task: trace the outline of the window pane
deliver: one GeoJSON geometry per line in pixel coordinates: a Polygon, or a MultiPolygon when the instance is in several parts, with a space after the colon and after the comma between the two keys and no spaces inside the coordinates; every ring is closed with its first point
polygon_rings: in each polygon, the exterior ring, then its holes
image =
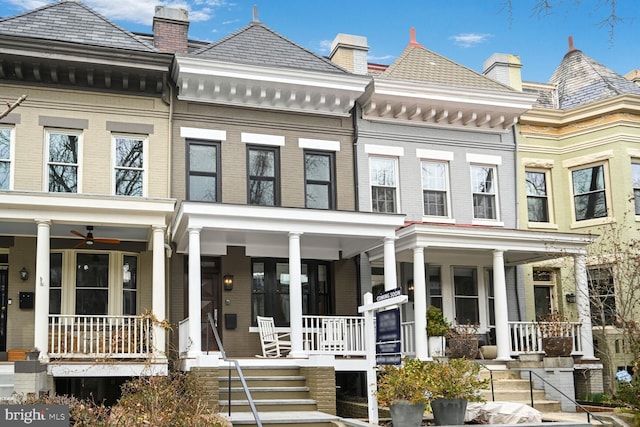
{"type": "Polygon", "coordinates": [[[253,205],[264,205],[271,206],[275,205],[274,181],[268,181],[252,180],[250,184],[250,196],[249,203],[253,205]]]}
{"type": "Polygon", "coordinates": [[[137,257],[125,255],[123,259],[123,288],[133,290],[137,289],[137,257]]]}
{"type": "Polygon", "coordinates": [[[478,294],[476,275],[476,268],[458,267],[454,267],[454,280],[455,294],[458,295],[473,296],[477,296],[478,294]]]}
{"type": "Polygon", "coordinates": [[[549,222],[548,213],[548,207],[546,198],[539,198],[527,197],[528,215],[528,220],[532,222],[549,222]]]}
{"type": "Polygon", "coordinates": [[[61,314],[61,291],[60,287],[55,289],[50,289],[49,294],[49,314],[61,314]]]}
{"type": "Polygon", "coordinates": [[[431,191],[423,190],[424,208],[424,215],[433,216],[447,216],[446,193],[442,192],[431,191]]]}
{"type": "Polygon", "coordinates": [[[77,167],[71,166],[49,165],[49,192],[58,192],[77,193],[77,167]]]}
{"type": "Polygon", "coordinates": [[[604,189],[604,169],[602,165],[589,168],[578,170],[572,172],[574,194],[577,195],[604,189]]]}
{"type": "Polygon", "coordinates": [[[597,193],[593,193],[581,196],[575,196],[574,199],[576,220],[584,220],[588,219],[606,217],[607,213],[605,192],[599,192],[597,193]]]}
{"type": "Polygon", "coordinates": [[[77,256],[76,287],[108,288],[109,254],[87,254],[79,253],[77,256]]]}
{"type": "Polygon", "coordinates": [[[474,218],[485,219],[496,219],[495,202],[495,197],[488,195],[481,195],[477,194],[473,196],[474,214],[474,218]]]}
{"type": "Polygon", "coordinates": [[[8,129],[0,129],[0,160],[9,160],[10,156],[10,141],[11,131],[8,129]]]}
{"type": "Polygon", "coordinates": [[[189,166],[191,172],[206,172],[215,173],[217,170],[217,146],[213,145],[208,145],[190,144],[189,149],[189,166]]]}
{"type": "Polygon", "coordinates": [[[143,141],[138,139],[126,138],[116,138],[116,166],[135,168],[143,168],[143,141]]]}
{"type": "Polygon", "coordinates": [[[475,298],[456,298],[455,302],[456,316],[456,321],[460,324],[466,324],[468,323],[475,324],[479,323],[479,317],[478,300],[475,298]]]}
{"type": "Polygon", "coordinates": [[[547,196],[545,173],[537,172],[532,172],[528,171],[525,173],[526,179],[526,185],[527,195],[534,196],[547,196]]]}
{"type": "Polygon", "coordinates": [[[255,262],[253,263],[252,286],[252,292],[264,292],[265,288],[264,286],[265,282],[265,270],[264,263],[255,262]]]}
{"type": "Polygon", "coordinates": [[[50,280],[49,303],[49,314],[61,314],[61,303],[62,295],[61,291],[62,281],[62,253],[50,253],[50,280]]]}
{"type": "Polygon", "coordinates": [[[77,164],[78,160],[77,154],[78,144],[78,137],[75,135],[67,135],[65,134],[49,133],[49,162],[56,163],[60,163],[77,164]]]}
{"type": "Polygon", "coordinates": [[[439,162],[422,162],[422,181],[423,189],[439,190],[444,191],[446,190],[446,164],[439,162]]]}
{"type": "Polygon", "coordinates": [[[136,296],[137,292],[133,291],[125,290],[123,293],[123,315],[136,315],[136,296]]]}
{"type": "Polygon", "coordinates": [[[253,177],[275,177],[275,152],[273,151],[251,149],[249,152],[249,174],[253,177]]]}
{"type": "Polygon", "coordinates": [[[143,194],[143,171],[141,170],[120,169],[116,171],[116,195],[132,196],[141,197],[143,194]]]}
{"type": "Polygon", "coordinates": [[[371,184],[377,186],[395,186],[396,175],[395,168],[395,159],[389,158],[372,158],[370,160],[370,166],[371,184]]]}
{"type": "Polygon", "coordinates": [[[494,189],[494,168],[492,167],[472,166],[472,187],[474,193],[482,193],[493,194],[495,190],[494,189]]]}
{"type": "Polygon", "coordinates": [[[108,311],[108,290],[92,289],[76,289],[76,315],[106,315],[108,311]]]}
{"type": "Polygon", "coordinates": [[[189,200],[204,201],[217,201],[216,189],[217,187],[217,178],[214,176],[198,176],[192,175],[189,179],[189,200]]]}
{"type": "Polygon", "coordinates": [[[249,163],[248,167],[249,173],[249,204],[275,206],[276,204],[276,151],[272,149],[271,150],[263,149],[249,149],[249,163]]]}
{"type": "Polygon", "coordinates": [[[305,154],[305,171],[307,180],[330,181],[330,157],[327,155],[309,154],[305,154]]]}
{"type": "Polygon", "coordinates": [[[632,166],[632,185],[634,190],[635,212],[636,215],[640,215],[640,164],[633,163],[632,166]]]}
{"type": "Polygon", "coordinates": [[[376,187],[372,187],[372,204],[374,212],[395,213],[395,188],[376,187]]]}
{"type": "Polygon", "coordinates": [[[330,188],[328,184],[306,184],[306,208],[325,209],[329,209],[329,190],[330,188]]]}
{"type": "Polygon", "coordinates": [[[607,215],[606,197],[604,183],[604,165],[601,165],[578,170],[572,172],[575,214],[576,220],[581,220],[604,217],[607,215]]]}
{"type": "Polygon", "coordinates": [[[8,162],[1,162],[0,160],[0,189],[4,190],[9,189],[9,188],[10,180],[9,182],[10,174],[10,163],[8,162]]]}
{"type": "Polygon", "coordinates": [[[615,325],[616,316],[615,287],[612,273],[607,267],[588,269],[590,302],[592,321],[594,325],[615,325]]]}

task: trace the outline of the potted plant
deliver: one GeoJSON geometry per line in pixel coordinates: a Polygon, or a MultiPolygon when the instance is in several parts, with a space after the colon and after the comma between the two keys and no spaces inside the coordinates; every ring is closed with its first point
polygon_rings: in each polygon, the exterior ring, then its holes
{"type": "Polygon", "coordinates": [[[385,365],[378,371],[377,390],[376,394],[379,404],[389,408],[394,426],[420,426],[427,404],[430,400],[428,370],[430,363],[417,359],[404,358],[401,365],[385,365]]]}
{"type": "Polygon", "coordinates": [[[33,361],[38,360],[40,354],[40,350],[36,347],[33,347],[25,352],[26,360],[30,360],[33,361]]]}
{"type": "Polygon", "coordinates": [[[479,339],[477,334],[479,326],[478,324],[466,323],[468,324],[457,324],[450,328],[447,335],[447,339],[449,348],[449,356],[453,358],[460,358],[475,359],[478,353],[478,347],[479,339]]]}
{"type": "Polygon", "coordinates": [[[553,311],[539,317],[538,326],[542,340],[542,348],[548,357],[569,357],[573,349],[573,339],[571,335],[571,324],[564,315],[557,311],[553,311]]]}
{"type": "Polygon", "coordinates": [[[436,425],[464,425],[464,418],[468,402],[483,402],[481,390],[487,388],[490,380],[479,378],[480,365],[476,362],[466,358],[454,358],[447,361],[434,362],[428,366],[428,373],[429,391],[431,395],[431,407],[436,425]]]}
{"type": "Polygon", "coordinates": [[[428,343],[429,355],[432,357],[440,357],[445,356],[445,337],[451,327],[450,323],[444,316],[441,309],[432,305],[427,310],[426,319],[427,317],[427,323],[426,330],[428,338],[428,343]]]}

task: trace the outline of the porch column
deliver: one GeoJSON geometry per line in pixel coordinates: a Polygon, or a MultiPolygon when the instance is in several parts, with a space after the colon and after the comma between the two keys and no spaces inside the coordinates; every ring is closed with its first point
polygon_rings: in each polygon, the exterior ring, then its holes
{"type": "Polygon", "coordinates": [[[200,236],[201,228],[188,228],[189,238],[188,273],[188,296],[189,336],[190,344],[188,352],[188,357],[196,357],[201,354],[201,271],[200,236]]]}
{"type": "Polygon", "coordinates": [[[384,287],[385,291],[394,289],[398,287],[396,271],[395,244],[396,236],[392,237],[388,237],[384,238],[383,254],[384,256],[384,287]]]}
{"type": "Polygon", "coordinates": [[[35,286],[34,331],[34,346],[40,350],[39,360],[48,361],[48,336],[49,322],[48,318],[49,310],[50,265],[50,228],[51,224],[50,220],[36,219],[37,228],[35,286]]]}
{"type": "Polygon", "coordinates": [[[426,320],[426,286],[424,260],[424,247],[415,247],[413,250],[413,270],[414,292],[415,342],[416,359],[425,360],[430,360],[428,350],[428,342],[426,330],[427,323],[426,320]]]}
{"type": "MultiPolygon", "coordinates": [[[[165,309],[166,300],[165,281],[165,259],[164,242],[165,226],[153,226],[153,256],[152,279],[152,311],[158,321],[164,321],[166,316],[165,309]]],[[[166,331],[161,327],[157,325],[153,325],[153,330],[154,356],[159,357],[166,357],[166,331]]]]}
{"type": "Polygon", "coordinates": [[[303,234],[299,232],[289,232],[289,294],[291,341],[291,348],[290,357],[305,357],[303,350],[302,310],[302,296],[301,273],[301,260],[300,237],[303,234]]]}
{"type": "Polygon", "coordinates": [[[509,334],[507,301],[506,284],[504,266],[504,256],[502,250],[497,250],[493,252],[493,277],[495,321],[497,353],[497,360],[511,360],[510,351],[510,343],[509,334]]]}
{"type": "Polygon", "coordinates": [[[593,343],[593,335],[591,319],[591,314],[589,294],[587,274],[586,263],[586,254],[574,255],[574,265],[576,285],[576,302],[578,315],[578,319],[581,323],[581,341],[583,353],[582,359],[595,359],[593,343]]]}

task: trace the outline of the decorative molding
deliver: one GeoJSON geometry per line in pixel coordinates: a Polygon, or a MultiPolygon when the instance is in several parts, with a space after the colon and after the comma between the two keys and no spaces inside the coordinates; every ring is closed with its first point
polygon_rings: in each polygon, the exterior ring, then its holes
{"type": "Polygon", "coordinates": [[[226,135],[226,131],[220,130],[207,129],[187,127],[180,127],[180,136],[183,138],[195,139],[217,141],[226,141],[227,137],[226,135]]]}
{"type": "Polygon", "coordinates": [[[483,164],[498,165],[502,165],[502,157],[498,156],[478,154],[472,153],[466,153],[466,161],[469,163],[483,164]]]}
{"type": "Polygon", "coordinates": [[[521,158],[521,164],[526,167],[537,168],[550,169],[554,167],[555,160],[551,159],[546,159],[526,158],[521,158]]]}
{"type": "Polygon", "coordinates": [[[308,149],[321,150],[332,151],[336,152],[340,151],[340,141],[332,140],[323,140],[315,139],[299,138],[298,142],[299,148],[308,149]]]}
{"type": "Polygon", "coordinates": [[[454,161],[454,152],[436,150],[422,149],[416,149],[416,157],[423,159],[427,159],[447,161],[454,161]]]}
{"type": "Polygon", "coordinates": [[[400,157],[404,156],[404,148],[402,147],[390,146],[369,144],[365,144],[364,151],[368,154],[380,155],[389,156],[400,157]]]}
{"type": "Polygon", "coordinates": [[[248,144],[254,144],[274,146],[285,146],[285,136],[252,133],[242,132],[241,135],[241,142],[248,144]]]}
{"type": "Polygon", "coordinates": [[[594,153],[583,156],[567,159],[562,162],[562,166],[566,168],[571,168],[582,165],[603,161],[613,157],[614,155],[613,150],[607,150],[598,153],[594,153]]]}

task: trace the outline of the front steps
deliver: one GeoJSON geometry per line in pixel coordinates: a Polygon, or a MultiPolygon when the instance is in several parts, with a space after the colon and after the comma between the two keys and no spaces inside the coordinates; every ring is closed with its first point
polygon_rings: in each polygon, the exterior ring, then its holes
{"type": "MultiPolygon", "coordinates": [[[[300,368],[296,366],[267,368],[261,367],[242,367],[243,373],[262,424],[271,427],[333,427],[332,422],[340,419],[336,416],[320,412],[317,409],[317,403],[310,395],[305,376],[300,374],[300,368]]],[[[250,406],[237,373],[233,368],[231,372],[231,380],[229,380],[228,371],[221,368],[219,378],[219,412],[229,418],[233,425],[252,426],[256,425],[250,406]],[[231,407],[231,415],[228,414],[231,407]]]]}
{"type": "MultiPolygon", "coordinates": [[[[482,391],[483,398],[488,401],[505,401],[525,404],[531,406],[531,393],[529,381],[520,377],[520,371],[514,370],[509,370],[501,366],[487,366],[492,370],[494,393],[493,399],[490,388],[482,391]]],[[[557,401],[546,400],[545,391],[533,388],[533,396],[534,408],[542,412],[561,412],[561,403],[557,401]]],[[[484,378],[489,378],[491,373],[486,369],[481,369],[481,376],[484,378]]]]}

